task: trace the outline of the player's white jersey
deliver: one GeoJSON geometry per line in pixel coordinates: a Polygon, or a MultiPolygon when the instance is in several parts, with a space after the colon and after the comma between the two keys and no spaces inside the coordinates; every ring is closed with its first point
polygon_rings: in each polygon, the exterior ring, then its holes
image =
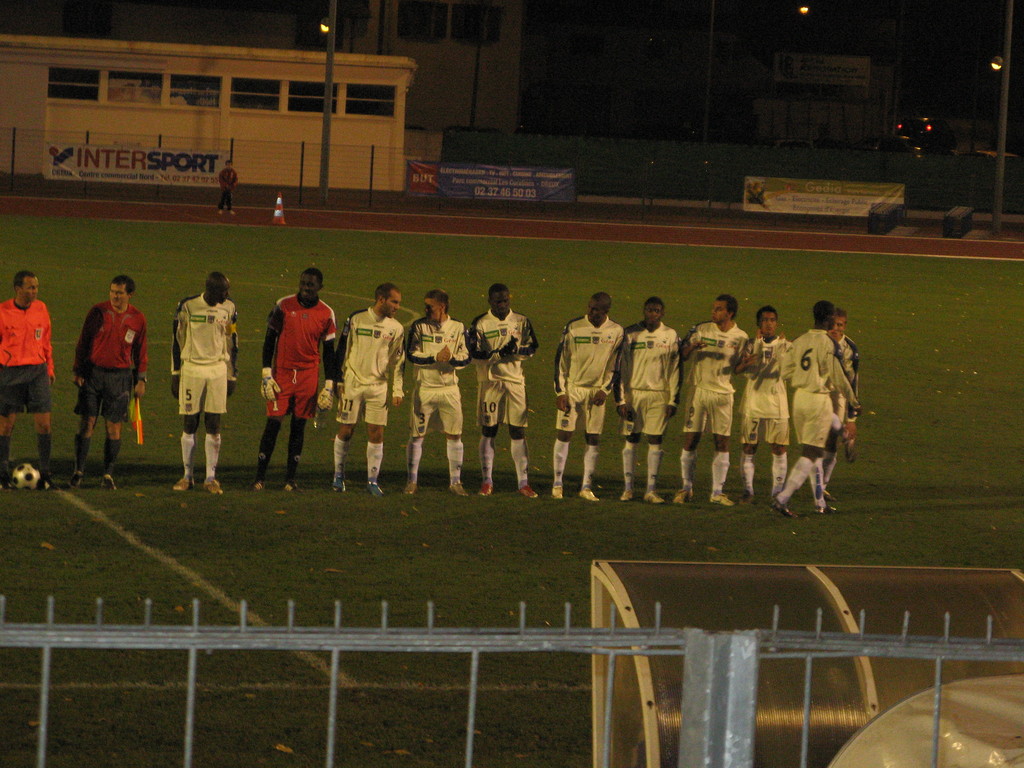
{"type": "Polygon", "coordinates": [[[521,364],[536,352],[538,345],[532,326],[528,318],[511,310],[503,320],[498,318],[489,310],[472,321],[469,333],[470,350],[476,367],[478,382],[493,381],[521,384],[526,383],[521,364]],[[496,353],[513,338],[518,341],[518,350],[516,355],[500,356],[496,353]]]}
{"type": "Polygon", "coordinates": [[[182,363],[198,366],[209,366],[227,363],[229,377],[234,378],[236,374],[237,344],[237,314],[235,304],[229,299],[225,299],[222,303],[212,306],[199,294],[181,300],[177,306],[174,323],[174,335],[172,353],[172,369],[178,372],[182,363]]]}
{"type": "Polygon", "coordinates": [[[608,317],[601,326],[595,328],[585,316],[573,320],[565,325],[555,359],[555,395],[565,394],[567,386],[586,388],[601,388],[611,393],[614,370],[623,339],[623,328],[608,317]]]}
{"type": "Polygon", "coordinates": [[[777,336],[769,342],[761,338],[757,338],[748,343],[746,354],[754,354],[755,362],[743,372],[748,378],[742,401],[742,413],[749,418],[762,419],[788,419],[790,415],[786,387],[781,375],[782,358],[792,345],[790,341],[777,336]]]}
{"type": "Polygon", "coordinates": [[[852,406],[857,406],[859,402],[843,370],[836,343],[825,330],[812,329],[796,339],[790,349],[783,357],[781,372],[783,377],[795,389],[800,389],[813,394],[829,394],[836,390],[845,397],[852,406]]]}
{"type": "Polygon", "coordinates": [[[467,365],[470,361],[465,326],[459,321],[449,318],[438,327],[425,317],[415,321],[409,329],[406,342],[406,359],[415,365],[415,377],[417,386],[424,388],[439,388],[458,386],[456,370],[467,365]],[[437,362],[435,357],[445,346],[451,351],[452,357],[446,362],[437,362]]]}
{"type": "Polygon", "coordinates": [[[404,388],[403,368],[404,352],[404,337],[402,324],[393,318],[377,316],[372,308],[358,311],[349,316],[344,326],[337,354],[340,373],[340,381],[359,386],[368,386],[386,383],[389,368],[393,370],[393,392],[402,393],[404,388]]]}
{"type": "Polygon", "coordinates": [[[635,390],[664,392],[667,403],[678,406],[681,376],[680,340],[676,331],[662,323],[653,331],[649,331],[643,323],[638,323],[625,329],[622,351],[619,357],[616,400],[620,405],[630,402],[630,393],[635,390]]]}
{"type": "Polygon", "coordinates": [[[735,390],[731,380],[735,367],[742,360],[743,351],[748,341],[748,335],[736,324],[727,331],[721,331],[715,323],[709,321],[694,326],[687,335],[684,345],[694,343],[698,340],[703,340],[706,346],[693,351],[687,361],[687,380],[692,387],[724,394],[733,394],[735,390]]]}
{"type": "MultiPolygon", "coordinates": [[[[840,358],[845,373],[850,382],[854,392],[859,396],[859,364],[860,360],[858,347],[848,336],[844,335],[838,343],[840,358]]],[[[856,421],[856,417],[848,408],[846,414],[839,414],[844,418],[852,421],[856,421]]]]}

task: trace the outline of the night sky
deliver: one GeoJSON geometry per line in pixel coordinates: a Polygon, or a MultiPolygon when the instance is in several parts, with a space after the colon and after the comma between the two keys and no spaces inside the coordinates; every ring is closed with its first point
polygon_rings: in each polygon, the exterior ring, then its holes
{"type": "MultiPolygon", "coordinates": [[[[768,65],[775,50],[864,55],[886,64],[894,61],[898,45],[902,51],[902,78],[901,101],[907,113],[968,117],[975,107],[985,113],[994,109],[1000,79],[987,65],[992,56],[1001,54],[1005,0],[805,0],[811,11],[804,17],[797,12],[799,0],[715,0],[718,32],[739,37],[746,48],[768,65]],[[903,15],[902,34],[897,33],[899,16],[903,15]]],[[[654,30],[706,29],[711,0],[526,0],[526,26],[528,32],[542,32],[549,24],[571,21],[654,30]]],[[[327,0],[137,0],[145,3],[238,10],[267,10],[318,18],[326,12],[327,0]]],[[[1024,38],[1024,3],[1015,17],[1015,49],[1024,38]]],[[[1024,72],[1024,58],[1015,53],[1014,84],[1024,72]]],[[[1014,87],[1014,107],[1020,88],[1014,87]]],[[[339,7],[354,0],[339,0],[339,7]]]]}

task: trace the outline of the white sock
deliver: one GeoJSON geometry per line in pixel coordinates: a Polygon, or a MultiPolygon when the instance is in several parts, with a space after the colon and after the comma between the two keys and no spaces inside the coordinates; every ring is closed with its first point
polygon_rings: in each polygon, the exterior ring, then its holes
{"type": "Polygon", "coordinates": [[[221,447],[221,434],[212,435],[207,433],[205,440],[206,481],[215,480],[217,467],[219,462],[219,455],[221,447]]]}
{"type": "Polygon", "coordinates": [[[680,459],[682,480],[683,490],[691,490],[693,485],[693,473],[696,457],[696,451],[688,451],[684,449],[681,453],[680,459]]]}
{"type": "Polygon", "coordinates": [[[581,487],[584,488],[591,488],[593,475],[596,468],[599,455],[599,446],[587,445],[585,449],[583,464],[584,470],[581,487]]]}
{"type": "Polygon", "coordinates": [[[657,479],[664,452],[659,445],[653,445],[649,444],[647,456],[647,491],[652,492],[656,491],[657,479]]]}
{"type": "Polygon", "coordinates": [[[553,472],[554,476],[553,483],[553,487],[561,487],[563,484],[564,471],[569,451],[569,442],[556,439],[553,451],[553,472]]]}
{"type": "Polygon", "coordinates": [[[755,465],[755,458],[753,454],[742,453],[741,458],[741,473],[743,478],[745,490],[748,494],[753,495],[754,489],[755,465]]]}
{"type": "Polygon", "coordinates": [[[826,487],[829,482],[834,468],[837,462],[837,456],[836,452],[826,450],[822,461],[823,467],[823,482],[826,487]]]}
{"type": "Polygon", "coordinates": [[[410,483],[418,483],[418,470],[422,453],[423,441],[423,437],[410,437],[407,446],[407,481],[410,483]]]}
{"type": "Polygon", "coordinates": [[[529,462],[528,447],[525,439],[510,439],[510,451],[514,464],[517,476],[518,486],[520,489],[528,484],[528,478],[529,462]]]}
{"type": "Polygon", "coordinates": [[[383,443],[369,443],[368,441],[366,450],[367,462],[367,474],[368,482],[377,483],[383,456],[383,443]]]}
{"type": "Polygon", "coordinates": [[[449,467],[450,485],[461,484],[461,472],[464,456],[464,445],[461,439],[453,440],[446,440],[446,451],[449,467]]]}
{"type": "Polygon", "coordinates": [[[479,443],[479,456],[483,483],[493,483],[493,465],[495,452],[494,447],[494,437],[482,436],[479,443]]]}
{"type": "Polygon", "coordinates": [[[715,455],[712,462],[712,494],[717,494],[722,493],[727,476],[730,463],[730,456],[728,452],[724,452],[716,451],[715,455]]]}
{"type": "Polygon", "coordinates": [[[622,449],[622,464],[625,490],[632,490],[635,465],[636,444],[626,441],[622,449]]]}
{"type": "Polygon", "coordinates": [[[809,473],[808,479],[814,498],[815,506],[820,508],[825,506],[824,493],[822,459],[815,460],[809,473]]]}
{"type": "Polygon", "coordinates": [[[810,473],[814,463],[811,459],[801,456],[790,472],[784,487],[781,492],[776,495],[776,499],[783,505],[787,504],[790,499],[795,492],[804,482],[810,473]]]}
{"type": "Polygon", "coordinates": [[[181,436],[181,452],[184,472],[184,476],[192,479],[194,463],[193,458],[196,441],[195,434],[188,434],[183,432],[181,436]]]}
{"type": "Polygon", "coordinates": [[[772,454],[772,472],[773,480],[772,495],[775,496],[781,491],[784,486],[788,469],[788,455],[784,453],[780,455],[772,454]]]}
{"type": "Polygon", "coordinates": [[[344,477],[349,447],[350,443],[336,436],[333,444],[334,466],[334,474],[344,477]]]}

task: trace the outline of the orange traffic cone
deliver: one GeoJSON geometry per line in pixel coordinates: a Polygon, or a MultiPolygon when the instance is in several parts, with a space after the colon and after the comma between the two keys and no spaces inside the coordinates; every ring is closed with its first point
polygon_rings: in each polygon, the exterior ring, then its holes
{"type": "Polygon", "coordinates": [[[286,224],[284,216],[282,195],[279,193],[276,203],[272,223],[276,225],[282,225],[286,224]]]}

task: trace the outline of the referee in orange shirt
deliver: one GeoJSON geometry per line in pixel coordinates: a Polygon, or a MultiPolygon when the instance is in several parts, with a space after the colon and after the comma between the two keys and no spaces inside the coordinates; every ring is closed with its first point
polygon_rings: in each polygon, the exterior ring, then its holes
{"type": "Polygon", "coordinates": [[[0,304],[0,488],[10,488],[10,456],[11,440],[18,412],[26,411],[33,415],[38,447],[40,480],[36,488],[49,491],[53,484],[50,476],[52,385],[55,375],[51,337],[51,321],[46,305],[38,299],[39,280],[31,271],[23,270],[16,273],[13,280],[14,297],[0,304]]]}

